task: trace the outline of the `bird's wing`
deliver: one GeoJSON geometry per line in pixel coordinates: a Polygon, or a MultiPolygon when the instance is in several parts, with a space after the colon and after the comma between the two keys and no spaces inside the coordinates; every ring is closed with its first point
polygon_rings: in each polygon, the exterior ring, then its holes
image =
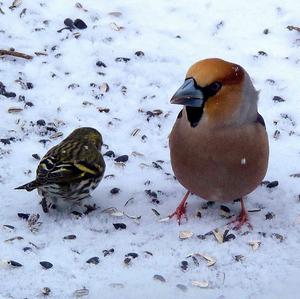
{"type": "Polygon", "coordinates": [[[42,184],[50,184],[55,183],[59,184],[68,183],[82,179],[101,176],[104,172],[105,164],[97,163],[97,162],[92,164],[87,161],[63,161],[56,156],[50,156],[45,157],[40,163],[37,170],[37,180],[42,184]]]}

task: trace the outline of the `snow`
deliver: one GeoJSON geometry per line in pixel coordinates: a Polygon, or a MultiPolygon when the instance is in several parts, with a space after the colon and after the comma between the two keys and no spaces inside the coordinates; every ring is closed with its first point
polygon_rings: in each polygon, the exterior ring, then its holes
{"type": "MultiPolygon", "coordinates": [[[[300,265],[299,249],[300,241],[300,185],[297,178],[289,176],[299,172],[299,123],[300,119],[299,90],[299,32],[286,30],[287,25],[299,25],[300,4],[292,0],[252,1],[158,1],[82,1],[83,10],[75,6],[76,1],[23,1],[19,7],[10,10],[11,1],[3,0],[1,7],[5,14],[0,16],[0,49],[11,49],[35,56],[31,61],[6,56],[0,60],[0,80],[6,86],[6,90],[18,94],[15,98],[0,97],[1,121],[0,138],[16,138],[7,145],[0,143],[0,182],[1,190],[0,231],[0,298],[40,298],[43,286],[51,289],[50,298],[73,298],[75,291],[84,287],[89,290],[88,298],[156,298],[255,298],[295,298],[299,283],[300,265]],[[169,159],[168,136],[180,108],[169,103],[171,96],[182,83],[188,67],[196,61],[208,57],[218,57],[241,64],[248,72],[260,93],[259,110],[265,119],[270,140],[270,160],[266,180],[279,180],[279,186],[270,189],[260,185],[249,197],[246,203],[249,210],[262,209],[249,215],[254,228],[251,232],[246,227],[240,232],[230,231],[236,238],[220,245],[212,235],[203,240],[197,237],[218,228],[224,233],[228,220],[219,215],[220,205],[216,204],[201,210],[202,218],[196,216],[197,211],[205,202],[194,196],[190,196],[187,210],[188,220],[179,227],[174,220],[158,222],[174,210],[186,191],[173,177],[169,159]],[[17,186],[32,180],[38,163],[31,155],[35,153],[42,157],[47,151],[79,126],[91,126],[100,130],[107,148],[102,151],[112,150],[118,155],[129,154],[129,160],[124,166],[116,165],[113,159],[106,157],[106,175],[115,174],[112,178],[104,179],[93,194],[92,201],[102,208],[78,219],[68,213],[43,214],[36,191],[30,193],[14,190],[17,186]],[[80,18],[88,24],[88,29],[58,32],[67,17],[73,19],[80,18]],[[16,216],[20,213],[40,214],[41,225],[36,232],[31,232],[26,221],[16,216]],[[34,124],[41,119],[53,124],[64,136],[54,139],[49,138],[54,132],[43,135],[45,129],[34,124]],[[217,260],[215,265],[207,268],[205,260],[198,258],[199,267],[187,255],[198,252],[207,254],[217,260]],[[125,216],[118,217],[102,211],[112,206],[130,215],[141,216],[139,223],[125,216]],[[35,105],[19,113],[7,113],[10,107],[24,108],[24,102],[18,100],[20,95],[35,105]],[[179,231],[191,231],[195,235],[185,240],[179,240],[179,231]],[[159,204],[154,203],[144,190],[155,191],[158,195],[159,204]],[[131,252],[139,253],[128,265],[124,264],[125,255],[131,252]],[[199,288],[191,283],[196,280],[209,282],[208,288],[199,288]],[[33,89],[22,89],[18,79],[33,83],[33,89]],[[109,91],[97,99],[101,93],[98,86],[104,83],[109,84],[109,91]],[[147,119],[146,112],[160,109],[164,113],[147,119]],[[53,263],[53,268],[44,271],[40,264],[41,260],[53,263]],[[87,259],[95,256],[101,258],[98,265],[86,264],[87,259]],[[5,259],[20,262],[22,267],[5,266],[5,259]],[[116,230],[112,223],[126,223],[127,230],[116,230]],[[257,240],[262,242],[255,252],[248,243],[257,240]],[[155,274],[163,275],[167,282],[162,282],[152,279],[155,274]],[[162,169],[153,167],[152,161],[163,160],[162,169]],[[118,56],[132,59],[127,63],[114,61],[118,56]],[[179,265],[184,260],[188,261],[188,268],[184,272],[179,265]],[[114,248],[114,253],[104,257],[102,251],[114,248]],[[76,234],[76,240],[63,240],[68,234],[76,234]],[[285,102],[273,102],[273,96],[281,96],[285,102]],[[234,259],[235,255],[243,255],[245,260],[238,262],[234,259]],[[121,17],[109,16],[109,12],[122,12],[121,17]],[[285,237],[282,242],[273,236],[274,232],[285,237]],[[116,186],[121,192],[113,195],[109,191],[116,186]],[[186,293],[179,289],[177,283],[187,286],[186,293]],[[33,52],[46,52],[49,56],[36,56],[33,52]],[[99,60],[106,64],[107,68],[95,66],[99,60]],[[138,57],[133,53],[142,50],[146,56],[138,57]],[[111,109],[108,113],[98,111],[98,107],[111,109]],[[265,216],[269,212],[276,215],[268,221],[265,216]],[[22,240],[4,241],[20,235],[22,240]],[[2,225],[13,225],[15,230],[7,229],[2,225]],[[122,86],[128,87],[125,95],[121,92],[122,86]],[[74,31],[81,34],[77,40],[73,35],[74,31]],[[140,130],[134,137],[130,134],[136,129],[140,130]],[[19,16],[24,8],[28,8],[25,15],[19,16]],[[23,251],[23,247],[32,247],[31,251],[23,251]],[[158,210],[160,217],[156,216],[152,209],[158,210]],[[125,27],[116,32],[116,25],[125,27]],[[266,52],[267,56],[259,55],[258,51],[266,52]],[[44,145],[40,139],[51,140],[44,145]],[[268,27],[269,34],[262,33],[268,27]],[[67,87],[77,83],[74,89],[67,87]],[[96,72],[105,72],[104,77],[96,72]],[[133,151],[144,155],[133,155],[133,151]],[[97,87],[89,86],[93,82],[97,87]]],[[[233,214],[239,214],[239,203],[227,204],[233,214]]]]}

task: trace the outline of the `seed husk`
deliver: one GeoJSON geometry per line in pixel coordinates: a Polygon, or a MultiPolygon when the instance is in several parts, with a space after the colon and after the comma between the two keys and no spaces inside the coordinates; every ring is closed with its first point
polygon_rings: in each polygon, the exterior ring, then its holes
{"type": "Polygon", "coordinates": [[[99,257],[95,256],[96,257],[93,257],[87,260],[86,263],[90,264],[94,264],[95,265],[99,264],[100,260],[99,257]]]}
{"type": "Polygon", "coordinates": [[[127,228],[126,224],[122,223],[113,223],[114,228],[117,230],[125,230],[127,228]]]}

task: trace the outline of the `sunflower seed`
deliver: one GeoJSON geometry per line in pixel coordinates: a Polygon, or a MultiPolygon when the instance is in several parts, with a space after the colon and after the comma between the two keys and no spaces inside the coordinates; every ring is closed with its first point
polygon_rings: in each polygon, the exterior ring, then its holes
{"type": "Polygon", "coordinates": [[[162,282],[166,282],[166,280],[162,275],[156,274],[153,276],[154,281],[155,280],[157,280],[162,282]]]}
{"type": "Polygon", "coordinates": [[[95,265],[99,264],[100,260],[99,261],[99,257],[93,257],[89,259],[85,262],[89,264],[94,264],[95,265]]]}
{"type": "Polygon", "coordinates": [[[72,240],[76,239],[76,235],[72,234],[66,236],[64,236],[63,239],[66,240],[72,240]]]}
{"type": "Polygon", "coordinates": [[[13,10],[13,9],[18,7],[22,4],[22,0],[14,0],[12,4],[9,8],[9,9],[13,10]]]}
{"type": "Polygon", "coordinates": [[[48,269],[52,268],[53,266],[53,264],[49,262],[45,261],[41,261],[40,264],[43,268],[47,270],[48,269]]]}
{"type": "Polygon", "coordinates": [[[3,225],[3,228],[11,230],[14,230],[16,228],[14,226],[10,225],[3,225]]]}
{"type": "Polygon", "coordinates": [[[11,260],[7,262],[9,263],[8,264],[14,267],[22,267],[23,265],[15,261],[11,260]]]}
{"type": "Polygon", "coordinates": [[[41,293],[45,296],[48,296],[50,294],[51,290],[49,287],[44,287],[41,291],[43,292],[41,293]]]}
{"type": "Polygon", "coordinates": [[[193,286],[196,286],[202,288],[207,288],[209,285],[208,281],[202,280],[194,280],[191,282],[193,286]]]}
{"type": "Polygon", "coordinates": [[[265,186],[268,188],[273,188],[278,186],[279,184],[279,182],[277,181],[273,181],[269,183],[265,186]]]}
{"type": "Polygon", "coordinates": [[[124,29],[124,27],[122,26],[117,25],[115,22],[112,22],[111,24],[110,22],[110,26],[112,30],[116,31],[120,31],[124,29]]]}
{"type": "Polygon", "coordinates": [[[106,83],[102,83],[99,88],[102,93],[107,93],[109,90],[110,89],[108,84],[106,83]]]}
{"type": "Polygon", "coordinates": [[[248,244],[252,247],[253,251],[255,251],[260,247],[261,243],[261,241],[257,240],[253,240],[255,241],[250,241],[248,244]]]}
{"type": "Polygon", "coordinates": [[[129,156],[127,155],[122,155],[113,160],[116,162],[127,162],[129,158],[129,156]]]}
{"type": "Polygon", "coordinates": [[[187,291],[187,287],[185,285],[181,284],[177,284],[176,287],[180,289],[182,291],[186,292],[187,291]]]}
{"type": "Polygon", "coordinates": [[[87,24],[86,26],[85,22],[80,19],[76,19],[74,22],[74,26],[79,29],[85,29],[87,28],[87,24]]]}
{"type": "Polygon", "coordinates": [[[127,228],[126,224],[122,223],[113,223],[114,228],[117,230],[125,230],[127,228]]]}
{"type": "Polygon", "coordinates": [[[89,294],[89,290],[85,288],[81,289],[79,289],[74,292],[73,295],[77,298],[82,298],[80,297],[88,296],[89,294]]]}
{"type": "Polygon", "coordinates": [[[119,17],[123,15],[122,14],[121,12],[111,12],[107,14],[113,16],[115,17],[119,17]]]}
{"type": "Polygon", "coordinates": [[[219,243],[223,243],[224,239],[223,241],[223,235],[218,228],[217,228],[212,231],[212,232],[216,239],[219,243]]]}
{"type": "Polygon", "coordinates": [[[10,114],[15,113],[19,113],[23,111],[23,109],[21,108],[16,107],[12,107],[8,109],[8,113],[12,113],[10,114]]]}
{"type": "Polygon", "coordinates": [[[190,231],[180,231],[179,236],[180,239],[183,240],[187,239],[192,237],[194,233],[190,231]]]}
{"type": "Polygon", "coordinates": [[[129,265],[130,264],[132,259],[129,257],[127,257],[124,259],[124,263],[127,265],[129,265]]]}
{"type": "Polygon", "coordinates": [[[15,236],[17,237],[10,238],[6,240],[3,241],[5,242],[13,242],[15,240],[23,240],[24,238],[20,236],[15,236]]]}

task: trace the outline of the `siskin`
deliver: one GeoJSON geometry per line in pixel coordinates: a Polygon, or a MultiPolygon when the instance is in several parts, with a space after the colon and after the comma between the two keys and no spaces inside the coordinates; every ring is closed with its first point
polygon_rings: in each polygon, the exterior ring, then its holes
{"type": "Polygon", "coordinates": [[[47,213],[50,207],[54,208],[63,204],[71,204],[81,205],[83,201],[90,196],[90,191],[94,190],[100,182],[104,174],[105,168],[105,163],[101,151],[103,143],[101,134],[95,128],[83,127],[75,130],[66,138],[62,142],[50,149],[39,163],[36,173],[36,179],[24,185],[20,186],[14,189],[23,189],[31,191],[37,188],[39,194],[42,198],[41,204],[44,212],[47,213]]]}

